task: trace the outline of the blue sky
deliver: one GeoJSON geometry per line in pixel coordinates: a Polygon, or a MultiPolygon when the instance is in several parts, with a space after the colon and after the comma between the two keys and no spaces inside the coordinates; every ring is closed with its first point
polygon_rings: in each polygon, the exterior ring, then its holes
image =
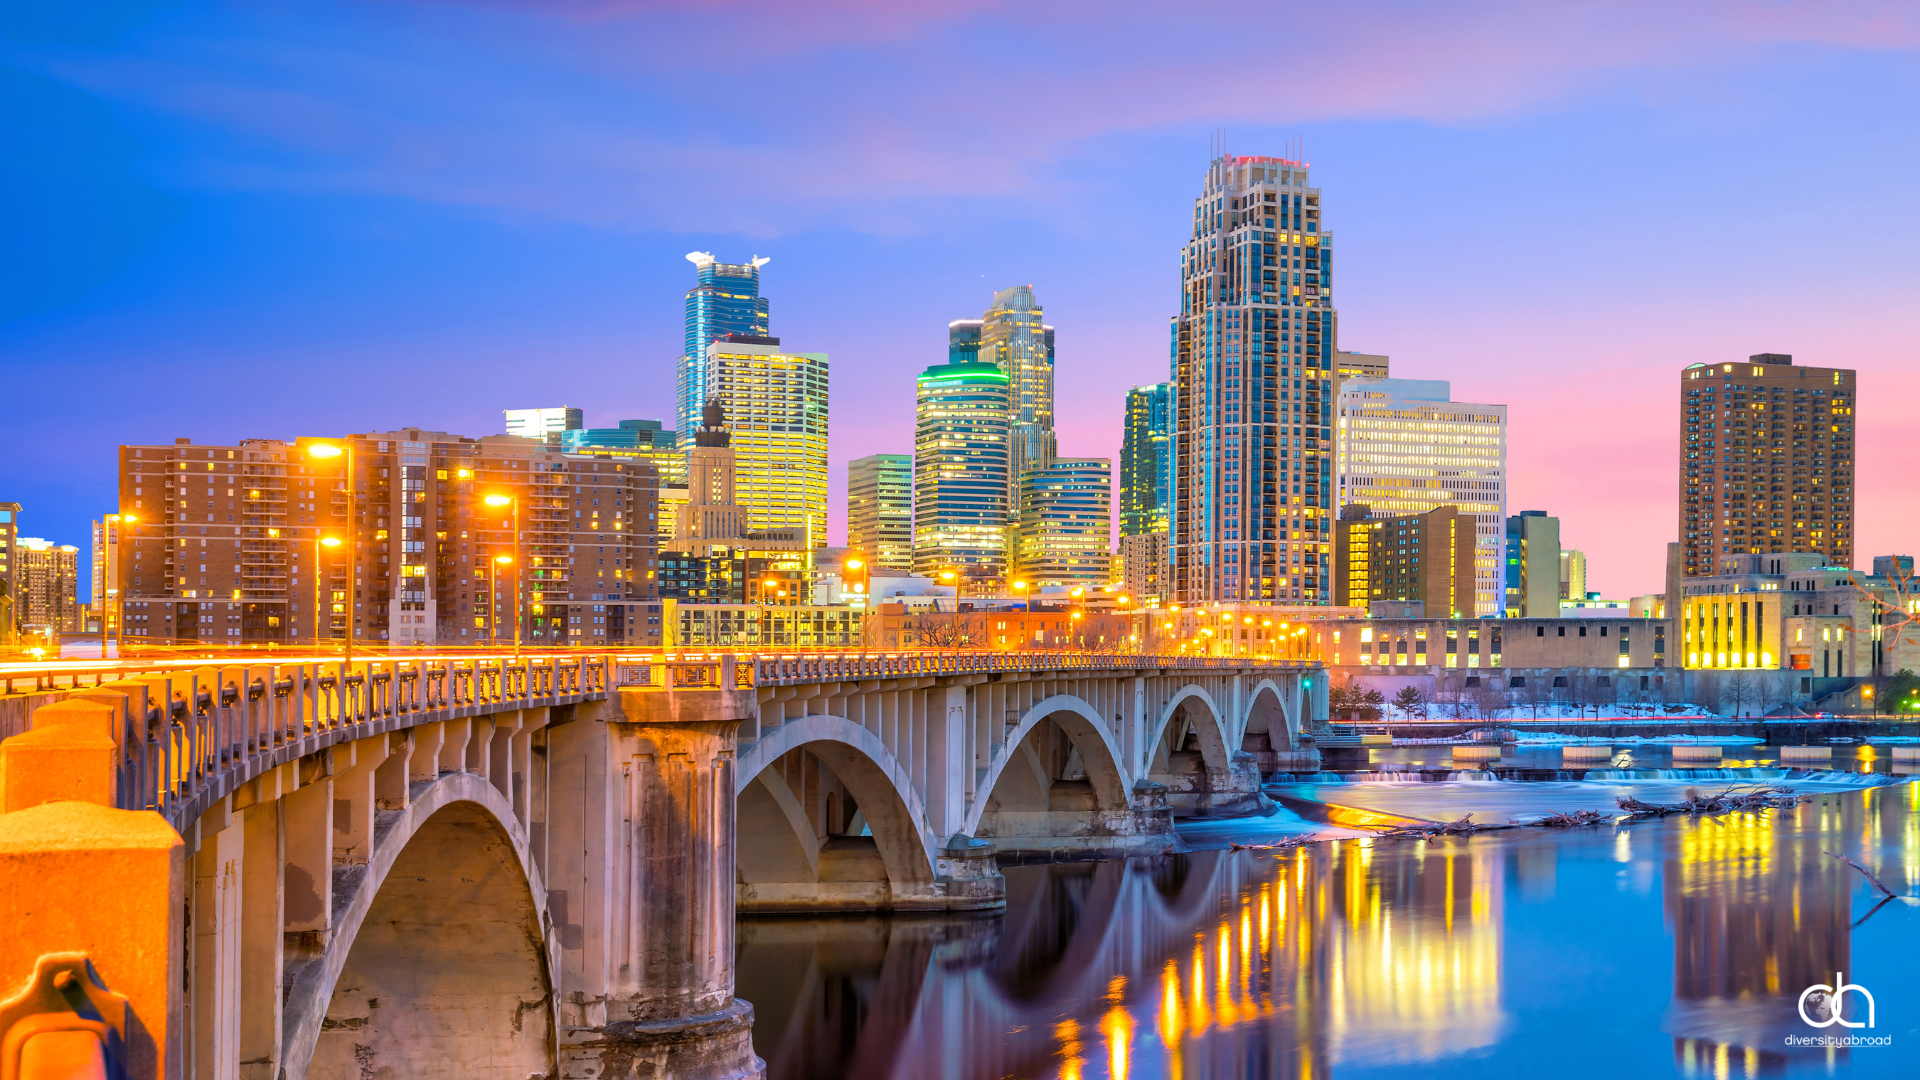
{"type": "Polygon", "coordinates": [[[328,434],[415,425],[473,435],[497,432],[501,407],[572,403],[595,424],[668,414],[690,250],[764,256],[774,331],[790,346],[833,356],[833,530],[840,531],[845,460],[911,448],[913,374],[944,357],[944,322],[979,313],[996,287],[1031,282],[1060,335],[1056,411],[1063,453],[1116,455],[1123,390],[1166,377],[1166,322],[1176,303],[1178,254],[1211,137],[1253,155],[1304,145],[1335,237],[1341,348],[1392,354],[1396,375],[1452,379],[1457,398],[1510,405],[1511,508],[1556,512],[1607,596],[1655,591],[1675,519],[1676,372],[1687,363],[1773,351],[1861,370],[1859,556],[1910,549],[1920,519],[1905,460],[1920,441],[1916,239],[1920,21],[1912,5],[1856,3],[1274,4],[1233,10],[1150,4],[580,3],[7,4],[0,17],[0,372],[12,394],[0,496],[27,504],[26,532],[84,545],[88,519],[113,509],[115,444],[328,434]]]}

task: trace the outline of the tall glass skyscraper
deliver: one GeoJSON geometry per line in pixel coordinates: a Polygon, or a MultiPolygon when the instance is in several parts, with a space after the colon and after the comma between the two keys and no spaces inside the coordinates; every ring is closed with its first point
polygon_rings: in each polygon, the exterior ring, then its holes
{"type": "Polygon", "coordinates": [[[681,437],[689,441],[699,426],[703,408],[710,393],[705,381],[707,345],[727,334],[763,336],[769,335],[769,302],[759,295],[760,268],[770,261],[767,257],[755,257],[747,264],[718,263],[709,252],[691,252],[685,257],[697,267],[697,283],[685,297],[683,354],[678,365],[676,384],[676,418],[681,437]]]}
{"type": "Polygon", "coordinates": [[[936,577],[948,570],[984,585],[1003,576],[1007,561],[1009,376],[994,364],[980,362],[929,366],[917,380],[917,425],[913,469],[913,573],[936,577]]]}
{"type": "Polygon", "coordinates": [[[1133,388],[1127,392],[1121,453],[1120,532],[1123,537],[1169,530],[1174,486],[1174,385],[1169,382],[1133,388]]]}
{"type": "Polygon", "coordinates": [[[1326,604],[1331,599],[1332,417],[1336,315],[1331,301],[1332,236],[1322,229],[1320,189],[1310,186],[1306,163],[1278,157],[1219,156],[1211,162],[1193,209],[1192,235],[1182,254],[1182,303],[1173,321],[1172,362],[1176,425],[1176,483],[1167,593],[1175,603],[1266,601],[1291,604],[1326,604]]]}
{"type": "MultiPolygon", "coordinates": [[[[1030,285],[1020,285],[997,291],[981,322],[978,360],[995,363],[1009,378],[1009,469],[1015,499],[1019,475],[1029,469],[1048,467],[1055,455],[1053,418],[1054,329],[1048,326],[1030,285]]],[[[950,323],[950,359],[952,352],[952,327],[950,323]]]]}

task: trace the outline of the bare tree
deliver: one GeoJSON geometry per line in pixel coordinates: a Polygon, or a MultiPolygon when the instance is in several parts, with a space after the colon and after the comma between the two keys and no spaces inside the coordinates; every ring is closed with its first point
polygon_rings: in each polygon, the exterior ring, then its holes
{"type": "Polygon", "coordinates": [[[1771,677],[1762,677],[1757,680],[1756,703],[1763,716],[1789,703],[1792,695],[1791,684],[1791,676],[1782,673],[1771,677]]]}
{"type": "Polygon", "coordinates": [[[1852,587],[1861,604],[1873,612],[1872,622],[1880,628],[1881,656],[1873,675],[1878,676],[1894,675],[1898,667],[1900,644],[1920,644],[1920,581],[1914,571],[1896,561],[1888,573],[1886,586],[1872,586],[1853,579],[1852,587]]]}
{"type": "Polygon", "coordinates": [[[1730,715],[1737,717],[1742,715],[1742,711],[1756,700],[1758,688],[1754,679],[1746,671],[1735,671],[1722,680],[1722,696],[1724,701],[1731,709],[1730,715]]]}
{"type": "Polygon", "coordinates": [[[1529,709],[1533,718],[1538,719],[1541,708],[1551,702],[1552,695],[1550,684],[1543,685],[1541,676],[1525,677],[1525,683],[1522,688],[1522,700],[1529,709]]]}

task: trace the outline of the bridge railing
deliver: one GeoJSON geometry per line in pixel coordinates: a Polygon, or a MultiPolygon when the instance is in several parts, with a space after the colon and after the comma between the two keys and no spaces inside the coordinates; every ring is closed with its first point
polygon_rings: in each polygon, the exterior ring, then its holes
{"type": "Polygon", "coordinates": [[[107,690],[128,695],[117,744],[117,803],[121,809],[156,810],[183,828],[232,773],[265,771],[275,761],[309,753],[334,740],[334,732],[357,738],[436,713],[599,695],[608,687],[608,658],[535,656],[426,659],[377,659],[286,664],[220,663],[97,666],[85,671],[8,672],[9,690],[21,692],[28,677],[38,695],[107,690]]]}

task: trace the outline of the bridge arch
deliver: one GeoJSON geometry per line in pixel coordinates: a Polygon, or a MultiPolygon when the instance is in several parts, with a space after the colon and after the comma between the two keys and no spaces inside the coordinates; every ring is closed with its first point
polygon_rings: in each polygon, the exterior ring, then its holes
{"type": "Polygon", "coordinates": [[[1242,725],[1244,735],[1266,733],[1274,750],[1293,749],[1297,744],[1301,729],[1299,715],[1287,708],[1288,697],[1272,678],[1263,678],[1255,686],[1249,697],[1248,713],[1242,725]],[[1276,730],[1275,720],[1279,722],[1276,730]]]}
{"type": "Polygon", "coordinates": [[[335,925],[322,952],[297,971],[289,970],[285,1013],[285,1075],[345,1079],[369,1075],[520,1078],[552,1071],[556,1053],[553,982],[559,947],[527,836],[500,791],[482,775],[456,771],[413,791],[407,809],[397,812],[360,875],[335,874],[335,925]],[[350,881],[344,904],[339,889],[350,881]]]}
{"type": "MultiPolygon", "coordinates": [[[[1185,712],[1191,722],[1203,763],[1208,770],[1225,771],[1231,766],[1231,750],[1227,734],[1227,719],[1224,711],[1204,686],[1190,684],[1183,687],[1170,698],[1156,721],[1148,746],[1152,755],[1147,764],[1149,773],[1164,772],[1165,764],[1161,757],[1162,744],[1174,719],[1188,702],[1197,702],[1204,707],[1204,717],[1195,717],[1191,708],[1185,712]]],[[[1178,752],[1179,746],[1169,748],[1178,752]]]]}
{"type": "MultiPolygon", "coordinates": [[[[1124,812],[1130,808],[1129,787],[1121,771],[1121,754],[1111,727],[1090,704],[1073,695],[1054,695],[1034,704],[1021,717],[981,776],[965,820],[965,832],[977,834],[993,793],[1011,767],[1016,778],[1023,763],[1031,767],[1025,747],[1029,736],[1040,723],[1050,721],[1068,737],[1085,771],[1095,812],[1124,812]]],[[[1048,777],[1035,777],[1043,793],[1048,777]]]]}
{"type": "Polygon", "coordinates": [[[743,910],[828,909],[838,906],[867,908],[909,906],[934,891],[939,838],[933,835],[918,788],[909,773],[876,733],[844,717],[817,714],[791,720],[767,732],[741,754],[737,771],[739,905],[743,910]],[[828,768],[853,801],[872,843],[870,850],[863,836],[816,836],[814,821],[784,778],[769,770],[794,750],[805,750],[828,768]],[[871,863],[876,854],[885,879],[876,878],[871,863]]]}

